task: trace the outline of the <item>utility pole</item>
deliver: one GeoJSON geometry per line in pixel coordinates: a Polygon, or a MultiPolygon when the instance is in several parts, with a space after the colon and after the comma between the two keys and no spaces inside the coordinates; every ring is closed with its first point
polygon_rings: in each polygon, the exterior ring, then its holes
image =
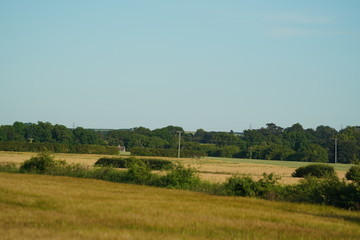
{"type": "Polygon", "coordinates": [[[337,138],[335,138],[335,150],[334,148],[335,154],[335,165],[337,162],[337,138]]]}
{"type": "Polygon", "coordinates": [[[180,158],[180,154],[181,144],[181,131],[177,131],[179,135],[179,138],[178,143],[179,141],[178,150],[178,158],[180,158]]]}

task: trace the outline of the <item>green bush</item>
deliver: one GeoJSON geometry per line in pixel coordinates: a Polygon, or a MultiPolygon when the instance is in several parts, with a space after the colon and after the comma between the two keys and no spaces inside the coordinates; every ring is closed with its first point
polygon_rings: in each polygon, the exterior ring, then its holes
{"type": "Polygon", "coordinates": [[[335,175],[335,172],[333,167],[329,165],[323,164],[313,164],[309,165],[297,168],[292,174],[293,177],[304,177],[309,175],[312,176],[319,178],[328,176],[333,175],[335,175]]]}
{"type": "Polygon", "coordinates": [[[230,178],[229,178],[225,186],[226,191],[227,195],[234,196],[241,196],[254,197],[257,195],[256,192],[256,183],[251,179],[253,178],[247,177],[234,176],[230,178]]]}
{"type": "Polygon", "coordinates": [[[127,159],[123,158],[101,158],[97,160],[94,165],[97,166],[107,167],[122,168],[126,168],[126,165],[127,159]]]}
{"type": "MultiPolygon", "coordinates": [[[[128,163],[134,159],[135,158],[100,158],[96,163],[95,161],[95,166],[109,167],[120,168],[126,168],[128,163]]],[[[173,165],[171,161],[162,159],[140,159],[138,160],[142,161],[147,164],[150,169],[153,170],[159,170],[168,169],[172,167],[173,165]]]]}
{"type": "Polygon", "coordinates": [[[21,164],[19,171],[22,173],[32,173],[43,174],[49,171],[59,165],[64,163],[60,161],[55,161],[53,156],[48,153],[40,153],[35,157],[30,158],[32,159],[27,160],[21,164]]]}
{"type": "Polygon", "coordinates": [[[305,179],[301,180],[299,184],[293,185],[288,185],[283,187],[282,192],[282,200],[288,201],[303,202],[330,205],[343,208],[355,210],[360,210],[360,189],[358,185],[354,184],[348,184],[344,181],[340,181],[338,177],[334,175],[331,175],[323,178],[319,178],[311,176],[307,176],[305,179]]]}
{"type": "Polygon", "coordinates": [[[173,168],[168,174],[164,176],[160,176],[155,183],[152,184],[162,187],[172,188],[179,189],[193,189],[197,187],[201,182],[200,178],[197,171],[195,169],[191,168],[185,168],[182,164],[178,164],[173,167],[173,168]]]}
{"type": "Polygon", "coordinates": [[[127,162],[126,166],[129,170],[126,172],[124,180],[127,182],[132,183],[138,184],[149,185],[150,179],[151,181],[152,175],[149,166],[143,161],[139,159],[133,158],[132,158],[127,162]]]}
{"type": "Polygon", "coordinates": [[[346,178],[346,179],[355,181],[356,182],[360,182],[360,166],[352,166],[347,172],[345,176],[346,178]]]}
{"type": "Polygon", "coordinates": [[[251,177],[246,176],[244,177],[238,176],[234,176],[228,179],[229,180],[225,183],[225,187],[227,195],[236,196],[257,197],[274,200],[277,196],[277,192],[282,187],[277,183],[278,177],[277,179],[273,173],[268,175],[264,173],[262,178],[255,182],[251,177]]]}

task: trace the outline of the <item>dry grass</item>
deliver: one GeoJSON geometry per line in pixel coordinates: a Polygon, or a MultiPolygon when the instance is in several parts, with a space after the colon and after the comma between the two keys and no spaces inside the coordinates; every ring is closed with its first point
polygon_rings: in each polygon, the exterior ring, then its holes
{"type": "Polygon", "coordinates": [[[360,214],[330,207],[301,204],[285,203],[237,197],[222,197],[190,192],[112,183],[94,180],[62,177],[0,173],[0,235],[2,240],[13,239],[191,239],[344,239],[360,239],[360,214]]]}
{"type": "MultiPolygon", "coordinates": [[[[261,178],[263,173],[271,174],[272,173],[282,178],[279,182],[286,184],[293,184],[298,182],[300,178],[293,178],[291,175],[295,168],[293,166],[294,162],[287,163],[289,166],[266,164],[275,161],[253,160],[254,163],[248,160],[244,162],[240,161],[234,161],[230,159],[226,159],[206,158],[202,159],[190,158],[181,158],[180,160],[176,158],[154,157],[141,157],[144,158],[150,158],[167,159],[176,162],[180,162],[187,166],[193,167],[200,171],[201,178],[214,182],[223,182],[234,174],[249,175],[256,179],[261,178]]],[[[69,163],[78,163],[92,166],[100,157],[108,157],[110,155],[84,154],[72,154],[54,153],[55,158],[67,161],[69,163]]],[[[36,155],[36,153],[16,152],[8,152],[0,151],[0,162],[14,162],[19,164],[24,161],[27,160],[36,155]]],[[[336,171],[338,175],[341,179],[344,178],[346,171],[336,171]]],[[[127,156],[116,156],[119,157],[129,157],[127,156]]],[[[308,163],[299,163],[305,165],[308,163]]],[[[110,157],[115,157],[112,154],[110,157]]]]}

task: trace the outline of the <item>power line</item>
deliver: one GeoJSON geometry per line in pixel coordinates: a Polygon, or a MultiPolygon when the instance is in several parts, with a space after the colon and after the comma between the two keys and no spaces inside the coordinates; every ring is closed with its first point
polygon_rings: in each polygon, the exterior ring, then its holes
{"type": "Polygon", "coordinates": [[[181,131],[177,131],[179,135],[179,138],[178,143],[179,141],[178,150],[178,158],[180,158],[180,154],[181,142],[181,131]]]}

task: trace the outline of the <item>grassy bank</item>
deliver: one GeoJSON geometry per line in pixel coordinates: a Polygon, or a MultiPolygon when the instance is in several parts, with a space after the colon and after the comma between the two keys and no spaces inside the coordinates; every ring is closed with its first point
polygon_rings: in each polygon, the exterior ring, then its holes
{"type": "Polygon", "coordinates": [[[221,197],[191,192],[113,183],[95,180],[39,175],[35,175],[0,173],[0,233],[1,239],[141,239],[328,239],[360,239],[360,213],[323,206],[303,204],[276,202],[238,197],[221,197]]]}

